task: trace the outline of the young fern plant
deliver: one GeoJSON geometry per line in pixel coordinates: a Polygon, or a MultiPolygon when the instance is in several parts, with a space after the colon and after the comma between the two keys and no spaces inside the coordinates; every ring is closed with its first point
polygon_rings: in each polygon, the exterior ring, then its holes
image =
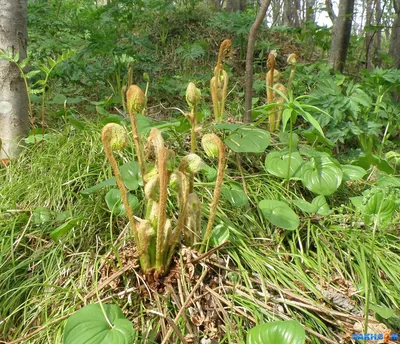
{"type": "Polygon", "coordinates": [[[105,125],[102,131],[101,137],[105,152],[107,158],[112,168],[117,184],[118,188],[120,191],[122,201],[124,205],[125,211],[128,218],[132,233],[133,233],[135,241],[139,251],[140,243],[138,239],[138,235],[132,209],[129,204],[127,193],[127,190],[124,184],[120,174],[119,168],[113,153],[114,150],[122,150],[127,146],[128,142],[128,137],[126,132],[124,128],[118,124],[114,123],[110,123],[105,125]]]}
{"type": "Polygon", "coordinates": [[[277,105],[272,106],[269,115],[268,129],[272,132],[278,130],[279,130],[281,119],[282,117],[283,107],[277,104],[282,104],[286,101],[282,95],[287,96],[287,91],[286,87],[282,84],[278,82],[280,77],[280,72],[275,69],[275,58],[276,52],[274,51],[268,55],[267,64],[268,71],[266,77],[267,99],[268,105],[275,104],[277,105]]]}
{"type": "Polygon", "coordinates": [[[186,92],[186,100],[190,108],[191,112],[185,116],[189,119],[191,126],[191,147],[190,152],[195,154],[196,146],[196,139],[197,121],[198,105],[200,101],[201,97],[201,92],[192,81],[188,85],[186,92]]]}
{"type": "Polygon", "coordinates": [[[173,151],[165,147],[164,140],[159,129],[153,128],[150,133],[146,150],[147,162],[147,173],[142,177],[146,182],[144,190],[146,204],[144,218],[135,217],[128,201],[127,190],[121,177],[117,163],[113,154],[114,150],[123,149],[127,143],[127,135],[125,129],[118,124],[110,123],[103,128],[102,139],[106,155],[112,167],[138,251],[141,269],[147,278],[155,279],[164,274],[169,270],[173,254],[183,235],[185,244],[190,247],[201,240],[201,204],[197,195],[189,190],[189,181],[191,177],[202,169],[204,164],[202,160],[198,155],[191,153],[183,158],[178,168],[175,168],[175,155],[173,151]]]}
{"type": "Polygon", "coordinates": [[[223,64],[224,60],[230,57],[232,44],[231,40],[227,39],[221,43],[218,56],[217,64],[214,70],[214,75],[210,81],[210,87],[213,105],[215,121],[217,122],[221,122],[224,114],[226,97],[227,97],[228,79],[228,73],[224,69],[223,64]]]}
{"type": "Polygon", "coordinates": [[[205,134],[202,139],[202,146],[205,152],[210,158],[214,158],[218,157],[218,167],[216,184],[214,190],[213,198],[210,207],[210,212],[208,221],[205,233],[203,238],[202,243],[200,250],[201,253],[205,251],[207,243],[212,234],[212,230],[216,215],[217,207],[221,194],[223,180],[226,163],[225,147],[221,139],[217,135],[213,134],[205,134]]]}
{"type": "MultiPolygon", "coordinates": [[[[142,114],[146,108],[147,100],[145,93],[141,90],[139,86],[135,85],[131,85],[126,92],[127,104],[128,111],[131,124],[131,128],[136,150],[140,172],[142,177],[145,175],[146,169],[143,149],[140,136],[138,132],[136,114],[142,114]]],[[[144,184],[145,182],[144,178],[143,180],[144,184]]]]}

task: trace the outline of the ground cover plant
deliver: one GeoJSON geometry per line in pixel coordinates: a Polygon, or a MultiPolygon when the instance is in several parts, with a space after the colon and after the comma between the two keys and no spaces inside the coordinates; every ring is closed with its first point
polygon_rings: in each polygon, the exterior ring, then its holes
{"type": "MultiPolygon", "coordinates": [[[[253,9],[240,13],[216,12],[201,2],[121,1],[102,6],[83,1],[45,5],[39,1],[29,3],[31,38],[29,57],[32,71],[24,74],[31,101],[32,130],[19,157],[0,170],[0,343],[306,343],[349,343],[364,339],[362,333],[375,333],[389,338],[400,332],[400,216],[400,189],[398,141],[398,106],[392,94],[400,82],[399,70],[380,68],[364,71],[360,77],[352,77],[352,64],[346,74],[333,71],[325,62],[326,28],[307,26],[299,30],[283,27],[261,32],[256,44],[255,77],[251,123],[243,123],[244,103],[244,42],[255,14],[253,9]],[[297,43],[306,41],[312,46],[307,49],[297,43]]],[[[2,57],[25,67],[8,51],[2,57]]]]}

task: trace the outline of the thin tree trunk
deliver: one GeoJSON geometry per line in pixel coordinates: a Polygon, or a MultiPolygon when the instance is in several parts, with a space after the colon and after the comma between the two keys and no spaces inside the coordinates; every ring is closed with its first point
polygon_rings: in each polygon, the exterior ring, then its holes
{"type": "Polygon", "coordinates": [[[352,24],[354,5],[354,0],[340,0],[339,7],[339,13],[335,23],[332,36],[332,40],[330,53],[329,60],[329,65],[333,67],[336,70],[343,72],[347,55],[350,38],[352,24]]]}
{"type": "Polygon", "coordinates": [[[331,20],[333,25],[335,24],[337,17],[333,10],[332,0],[325,0],[326,12],[327,10],[328,15],[331,20]]]}
{"type": "MultiPolygon", "coordinates": [[[[400,69],[400,0],[394,0],[393,2],[394,8],[396,15],[395,19],[393,23],[390,43],[389,52],[389,53],[393,60],[393,67],[397,69],[400,69]]],[[[400,95],[399,91],[394,93],[394,98],[398,101],[400,101],[400,95]]]]}
{"type": "Polygon", "coordinates": [[[373,5],[373,0],[367,0],[366,3],[366,19],[364,29],[366,29],[365,32],[365,41],[364,45],[365,51],[365,68],[367,69],[371,69],[372,67],[372,61],[373,53],[372,55],[373,46],[372,41],[373,43],[374,32],[371,31],[371,27],[373,24],[373,14],[374,10],[373,5]]]}
{"type": "MultiPolygon", "coordinates": [[[[2,141],[2,148],[0,151],[0,160],[11,159],[17,156],[20,150],[18,145],[21,138],[25,136],[29,128],[28,102],[27,91],[18,69],[14,64],[0,59],[0,138],[2,141]]],[[[14,54],[18,52],[21,60],[26,58],[27,50],[27,0],[0,0],[0,48],[7,51],[11,49],[14,54]]]]}
{"type": "Polygon", "coordinates": [[[286,26],[293,26],[292,14],[293,10],[292,8],[293,6],[292,0],[284,0],[283,13],[283,25],[286,26]]]}
{"type": "Polygon", "coordinates": [[[305,1],[306,5],[305,21],[308,22],[315,22],[315,0],[307,0],[305,1]]]}
{"type": "Polygon", "coordinates": [[[253,83],[253,69],[254,47],[255,43],[256,33],[259,27],[263,21],[266,15],[267,10],[270,4],[271,0],[263,0],[258,12],[255,20],[250,30],[248,38],[248,43],[246,59],[246,78],[245,83],[246,87],[245,96],[245,116],[244,118],[245,122],[249,122],[251,118],[252,96],[253,91],[252,87],[253,83]]]}
{"type": "MultiPolygon", "coordinates": [[[[381,49],[381,44],[382,34],[381,29],[379,29],[375,31],[374,44],[374,63],[376,67],[381,67],[382,61],[383,60],[379,57],[379,53],[381,49]]],[[[382,11],[381,4],[380,0],[374,0],[376,1],[375,12],[375,19],[376,25],[380,26],[382,22],[382,11]]]]}

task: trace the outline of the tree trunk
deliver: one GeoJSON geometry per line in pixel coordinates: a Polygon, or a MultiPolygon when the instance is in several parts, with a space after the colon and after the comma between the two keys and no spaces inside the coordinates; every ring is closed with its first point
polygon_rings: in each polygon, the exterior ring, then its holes
{"type": "MultiPolygon", "coordinates": [[[[22,137],[26,135],[29,128],[28,101],[27,91],[18,69],[14,64],[0,59],[0,137],[3,143],[0,153],[0,160],[9,159],[16,157],[20,150],[18,144],[22,137]]],[[[0,0],[0,49],[7,50],[12,50],[14,54],[19,53],[21,60],[26,58],[27,50],[27,0],[0,0]]]]}
{"type": "Polygon", "coordinates": [[[244,11],[246,8],[246,0],[227,0],[226,9],[229,12],[244,11]]]}
{"type": "Polygon", "coordinates": [[[397,69],[400,69],[400,0],[397,5],[396,12],[396,16],[394,21],[393,24],[390,43],[389,53],[390,55],[393,59],[393,67],[397,69]]]}
{"type": "Polygon", "coordinates": [[[331,20],[333,25],[335,24],[337,17],[333,10],[333,7],[332,0],[325,0],[326,12],[327,10],[328,15],[331,20]]]}
{"type": "Polygon", "coordinates": [[[298,0],[284,0],[283,13],[283,26],[299,27],[300,22],[299,19],[300,5],[300,1],[298,0]]]}
{"type": "Polygon", "coordinates": [[[286,26],[293,26],[292,13],[293,9],[292,8],[293,5],[291,0],[284,0],[283,13],[283,25],[286,26]]]}
{"type": "Polygon", "coordinates": [[[366,19],[364,28],[366,28],[365,35],[365,40],[364,44],[365,52],[365,68],[368,69],[372,69],[373,66],[372,61],[373,55],[372,50],[373,52],[373,46],[372,41],[373,43],[374,32],[370,29],[373,24],[373,15],[374,11],[373,4],[373,0],[367,0],[366,3],[366,19]]]}
{"type": "Polygon", "coordinates": [[[315,21],[315,0],[306,0],[306,8],[305,21],[314,23],[315,21]]]}
{"type": "MultiPolygon", "coordinates": [[[[381,29],[379,29],[375,31],[374,42],[374,49],[373,53],[374,57],[374,61],[375,67],[381,67],[382,63],[382,59],[380,58],[379,53],[381,49],[382,34],[381,29]]],[[[378,26],[380,26],[382,22],[382,11],[381,4],[380,0],[374,0],[376,1],[375,12],[375,21],[378,26]]]]}
{"type": "MultiPolygon", "coordinates": [[[[394,9],[396,14],[395,21],[394,19],[392,30],[389,51],[389,53],[393,60],[393,67],[397,69],[400,69],[400,0],[395,0],[393,1],[394,5],[394,9]]],[[[395,100],[396,100],[400,102],[400,92],[395,91],[394,96],[395,100]]]]}
{"type": "Polygon", "coordinates": [[[336,18],[335,23],[333,30],[329,60],[329,65],[333,67],[336,70],[343,72],[344,67],[347,56],[348,49],[350,38],[352,24],[354,5],[354,0],[340,0],[338,17],[336,18]]]}
{"type": "Polygon", "coordinates": [[[251,118],[252,96],[253,91],[252,87],[253,83],[253,69],[254,49],[256,34],[257,31],[264,19],[271,0],[263,0],[263,1],[258,11],[257,16],[250,30],[248,38],[248,43],[246,59],[246,78],[245,83],[246,87],[245,94],[245,122],[249,122],[251,118]]]}

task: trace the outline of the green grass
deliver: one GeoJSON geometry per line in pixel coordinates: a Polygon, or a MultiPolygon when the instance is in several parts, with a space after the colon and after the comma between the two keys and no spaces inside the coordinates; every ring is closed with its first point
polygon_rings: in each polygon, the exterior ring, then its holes
{"type": "MultiPolygon", "coordinates": [[[[119,271],[127,262],[123,252],[132,240],[130,233],[125,231],[120,241],[114,242],[126,225],[125,218],[112,218],[103,199],[107,188],[85,197],[79,192],[111,177],[111,169],[107,164],[100,141],[100,127],[87,123],[85,131],[53,132],[42,153],[41,148],[29,147],[8,167],[0,170],[1,213],[0,218],[0,340],[12,342],[40,329],[37,334],[22,341],[28,343],[61,343],[64,319],[87,302],[96,302],[100,299],[118,304],[138,330],[138,343],[157,343],[157,333],[162,333],[162,324],[174,319],[182,304],[178,305],[170,292],[156,298],[138,289],[144,285],[137,272],[123,275],[117,285],[103,287],[88,301],[84,297],[98,288],[109,273],[103,267],[119,271]],[[67,211],[83,220],[56,243],[49,236],[52,230],[60,224],[55,215],[67,211]],[[35,224],[35,210],[39,207],[45,207],[51,211],[51,221],[35,224]],[[131,292],[119,296],[125,289],[131,292]],[[162,319],[157,311],[164,314],[162,319]]],[[[225,199],[219,204],[216,222],[229,226],[229,245],[203,261],[202,266],[210,269],[204,283],[195,295],[202,305],[189,305],[193,312],[204,308],[205,315],[212,316],[206,310],[208,304],[203,304],[205,294],[214,309],[213,317],[201,324],[201,333],[210,334],[215,326],[215,335],[220,343],[244,343],[247,330],[256,324],[283,319],[296,319],[308,329],[307,334],[312,343],[336,342],[341,333],[352,330],[356,317],[356,310],[363,312],[367,274],[372,263],[372,291],[371,302],[398,309],[400,302],[400,272],[399,237],[390,232],[378,229],[373,252],[369,251],[372,238],[370,228],[357,225],[362,220],[347,206],[326,218],[303,217],[299,228],[291,233],[271,226],[258,211],[257,204],[261,199],[292,199],[296,196],[293,188],[288,192],[285,184],[262,172],[249,174],[244,170],[250,205],[246,208],[233,208],[225,199]],[[343,296],[353,308],[346,309],[328,296],[335,292],[343,296]],[[209,287],[218,295],[211,294],[209,287]]],[[[170,285],[178,297],[189,294],[202,270],[199,263],[192,272],[196,277],[191,279],[182,259],[177,280],[170,285]]],[[[205,183],[196,187],[204,205],[203,222],[207,217],[212,188],[205,183]]],[[[176,324],[183,335],[188,334],[188,328],[198,331],[188,310],[176,324]]],[[[237,172],[227,169],[226,180],[232,177],[239,181],[237,172]]],[[[119,158],[121,164],[130,158],[129,151],[119,158]]]]}

